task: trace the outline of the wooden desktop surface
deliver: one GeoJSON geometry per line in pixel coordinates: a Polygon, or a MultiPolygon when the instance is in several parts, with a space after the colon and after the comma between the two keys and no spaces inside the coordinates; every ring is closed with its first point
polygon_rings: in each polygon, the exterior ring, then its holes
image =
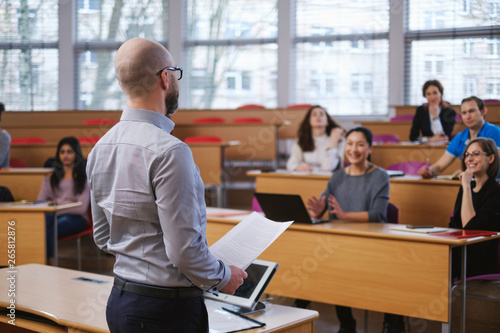
{"type": "MultiPolygon", "coordinates": [[[[47,159],[56,156],[58,142],[48,142],[44,144],[31,144],[15,145],[11,145],[10,152],[10,158],[14,158],[22,160],[26,162],[26,167],[33,168],[41,168],[47,159]]],[[[85,159],[92,149],[94,145],[92,144],[81,144],[82,152],[85,159]]]]}
{"type": "Polygon", "coordinates": [[[0,185],[8,187],[16,201],[23,200],[35,201],[37,199],[41,186],[44,177],[53,171],[51,168],[8,168],[6,169],[0,169],[0,185]]]}
{"type": "Polygon", "coordinates": [[[226,150],[226,159],[251,160],[251,159],[270,160],[275,160],[277,157],[277,144],[279,124],[267,124],[181,124],[174,127],[172,134],[182,140],[192,136],[216,136],[227,142],[236,140],[241,143],[235,147],[228,147],[226,150]]]}
{"type": "MultiPolygon", "coordinates": [[[[15,244],[15,264],[18,265],[30,263],[37,263],[44,264],[46,260],[45,213],[56,212],[75,207],[81,206],[80,202],[50,206],[45,203],[40,204],[20,203],[0,203],[0,219],[1,223],[0,238],[0,244],[15,244]],[[15,235],[9,235],[9,231],[13,228],[15,229],[15,235]],[[16,222],[9,230],[8,225],[12,221],[16,222]]],[[[4,266],[10,264],[8,253],[5,248],[0,254],[0,266],[4,266]]]]}
{"type": "MultiPolygon", "coordinates": [[[[281,265],[266,291],[274,295],[305,299],[315,301],[438,321],[449,322],[450,280],[450,247],[460,246],[500,237],[500,235],[488,238],[458,239],[391,230],[389,224],[373,223],[358,223],[331,222],[317,225],[293,224],[258,258],[277,262],[281,265]]],[[[242,217],[235,216],[230,218],[208,217],[207,238],[211,245],[230,230],[242,217]]]]}
{"type": "MultiPolygon", "coordinates": [[[[48,326],[55,332],[75,332],[109,332],[105,317],[107,300],[112,286],[113,277],[108,276],[36,264],[17,266],[12,270],[8,268],[0,269],[0,290],[8,290],[9,282],[6,278],[10,275],[9,271],[15,271],[16,283],[16,309],[47,318],[58,324],[48,326]],[[90,279],[93,281],[85,280],[78,280],[78,278],[90,279]]],[[[270,304],[264,312],[255,313],[250,316],[267,324],[264,328],[249,330],[247,332],[257,333],[272,332],[309,333],[314,331],[313,321],[318,318],[318,312],[270,304]]],[[[33,321],[16,319],[17,326],[30,326],[32,330],[39,332],[51,332],[47,327],[33,321]]],[[[7,307],[10,300],[6,292],[0,295],[0,307],[7,307]]],[[[6,323],[10,318],[2,315],[0,322],[1,332],[8,328],[6,323]]]]}
{"type": "MultiPolygon", "coordinates": [[[[392,164],[403,162],[412,162],[416,161],[423,162],[428,162],[431,164],[435,163],[446,151],[447,145],[423,145],[407,143],[408,144],[391,144],[373,145],[372,148],[371,161],[378,166],[385,168],[392,164]]],[[[448,168],[444,170],[444,174],[453,174],[456,170],[460,169],[460,160],[458,157],[448,168]]]]}
{"type": "MultiPolygon", "coordinates": [[[[403,224],[425,225],[429,224],[442,227],[447,227],[460,185],[459,181],[428,179],[422,179],[418,176],[405,176],[390,178],[390,188],[389,201],[399,207],[399,222],[403,224]]],[[[330,176],[325,174],[320,175],[282,172],[269,172],[251,171],[247,174],[255,177],[256,192],[290,194],[299,194],[305,205],[311,196],[319,197],[326,188],[330,176]]]]}

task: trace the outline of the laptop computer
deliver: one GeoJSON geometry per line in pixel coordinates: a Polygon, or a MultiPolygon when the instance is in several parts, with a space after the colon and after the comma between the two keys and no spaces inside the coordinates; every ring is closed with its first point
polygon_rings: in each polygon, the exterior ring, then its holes
{"type": "Polygon", "coordinates": [[[267,218],[278,222],[291,221],[295,221],[295,223],[300,223],[313,224],[327,222],[331,220],[318,218],[311,218],[300,196],[301,195],[268,193],[257,193],[256,191],[255,196],[266,217],[267,218]]]}

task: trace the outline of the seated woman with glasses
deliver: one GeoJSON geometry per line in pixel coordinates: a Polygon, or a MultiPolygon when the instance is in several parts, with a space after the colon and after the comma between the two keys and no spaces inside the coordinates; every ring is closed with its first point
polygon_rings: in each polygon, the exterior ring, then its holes
{"type": "Polygon", "coordinates": [[[343,162],[344,148],[344,137],[345,131],[330,117],[325,109],[319,105],[315,105],[309,109],[298,130],[298,141],[293,145],[290,157],[287,162],[287,170],[292,171],[333,171],[342,166],[343,162]]]}
{"type": "MultiPolygon", "coordinates": [[[[450,221],[449,227],[469,230],[500,231],[500,185],[496,180],[500,167],[498,150],[495,142],[491,139],[482,137],[471,140],[467,145],[461,160],[462,170],[460,174],[461,186],[455,204],[453,216],[450,221]]],[[[498,241],[489,241],[467,246],[467,276],[471,276],[498,273],[498,241]]],[[[460,256],[454,254],[453,271],[453,276],[458,278],[460,265],[460,256]]]]}

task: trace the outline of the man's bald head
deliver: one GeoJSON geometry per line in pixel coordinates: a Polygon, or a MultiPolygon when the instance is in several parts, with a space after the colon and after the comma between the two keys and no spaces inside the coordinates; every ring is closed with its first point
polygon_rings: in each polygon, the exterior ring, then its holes
{"type": "Polygon", "coordinates": [[[167,49],[160,44],[156,42],[141,38],[133,38],[122,44],[115,56],[115,70],[116,76],[125,94],[131,98],[144,97],[148,96],[153,89],[159,83],[159,79],[156,73],[163,68],[169,66],[174,66],[173,60],[167,49]]]}

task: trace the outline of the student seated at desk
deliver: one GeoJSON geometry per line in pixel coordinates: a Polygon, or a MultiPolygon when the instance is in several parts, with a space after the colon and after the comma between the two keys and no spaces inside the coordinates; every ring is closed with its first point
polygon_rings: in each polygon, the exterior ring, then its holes
{"type": "MultiPolygon", "coordinates": [[[[5,130],[1,128],[0,129],[0,168],[9,168],[10,147],[11,137],[9,133],[5,130]]],[[[4,104],[0,102],[0,121],[2,113],[5,109],[4,104]]]]}
{"type": "Polygon", "coordinates": [[[427,104],[419,106],[413,119],[412,126],[410,132],[410,140],[414,141],[418,140],[422,142],[441,142],[450,140],[453,130],[455,124],[456,112],[444,102],[442,98],[444,89],[441,83],[437,80],[430,80],[425,82],[422,88],[423,96],[428,100],[427,104]]]}
{"type": "Polygon", "coordinates": [[[333,171],[338,168],[343,164],[344,148],[344,131],[327,113],[326,109],[316,104],[309,109],[298,130],[298,140],[293,146],[287,165],[288,171],[333,171]]]}
{"type": "MultiPolygon", "coordinates": [[[[476,138],[469,142],[462,157],[461,163],[463,171],[460,175],[461,185],[455,204],[453,216],[450,221],[449,226],[453,228],[473,230],[495,231],[500,232],[500,185],[496,180],[500,167],[498,150],[494,141],[487,138],[476,138]]],[[[498,241],[489,241],[467,246],[467,276],[473,276],[498,273],[498,241]]],[[[460,259],[458,252],[453,258],[453,277],[459,277],[460,259]]]]}
{"type": "MultiPolygon", "coordinates": [[[[63,214],[57,216],[57,225],[58,237],[63,237],[81,232],[85,230],[89,223],[88,210],[90,199],[90,190],[87,181],[85,168],[86,164],[82,154],[81,148],[77,139],[73,137],[64,137],[58,144],[55,163],[53,163],[54,171],[44,178],[37,200],[45,200],[58,203],[69,202],[81,202],[82,206],[75,208],[65,210],[63,214]]],[[[46,214],[46,224],[47,256],[50,264],[54,255],[53,222],[53,214],[46,214]]]]}
{"type": "MultiPolygon", "coordinates": [[[[386,172],[369,161],[369,157],[372,151],[372,134],[370,130],[364,127],[358,127],[350,130],[346,136],[345,155],[350,165],[335,172],[329,181],[326,189],[318,200],[314,196],[308,200],[308,208],[312,217],[320,217],[328,207],[330,219],[346,220],[356,222],[387,222],[386,215],[389,197],[389,177],[386,172]]],[[[351,307],[336,306],[336,313],[341,325],[340,332],[345,333],[356,332],[356,322],[352,315],[351,307]]],[[[404,317],[385,313],[384,320],[384,332],[405,332],[404,317]]]]}
{"type": "Polygon", "coordinates": [[[500,128],[485,121],[485,117],[487,110],[482,100],[475,96],[471,96],[462,100],[461,109],[462,120],[467,128],[455,136],[448,146],[445,152],[436,163],[429,167],[424,165],[417,173],[424,178],[432,178],[442,173],[445,169],[451,165],[456,158],[462,156],[468,141],[478,137],[485,137],[493,139],[497,146],[500,146],[500,128]]]}

